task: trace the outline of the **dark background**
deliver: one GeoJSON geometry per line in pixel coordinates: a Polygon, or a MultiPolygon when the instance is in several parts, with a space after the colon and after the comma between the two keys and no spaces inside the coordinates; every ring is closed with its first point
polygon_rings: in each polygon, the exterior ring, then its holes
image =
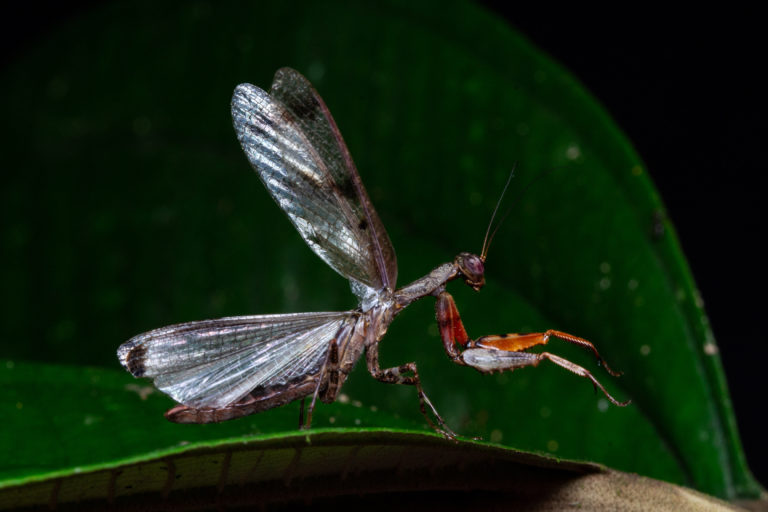
{"type": "Polygon", "coordinates": [[[765,383],[761,378],[768,356],[768,337],[764,328],[766,276],[764,250],[760,241],[765,239],[764,195],[766,188],[766,83],[763,73],[768,45],[757,12],[705,11],[676,12],[671,10],[630,12],[587,10],[581,5],[551,10],[510,7],[488,1],[487,5],[572,72],[606,108],[641,155],[664,201],[699,288],[719,346],[749,466],[762,485],[768,484],[768,440],[765,435],[765,383]]]}
{"type": "MultiPolygon", "coordinates": [[[[766,386],[760,377],[768,358],[768,340],[760,320],[764,313],[762,293],[766,286],[763,251],[762,206],[765,184],[765,79],[760,75],[765,65],[765,41],[757,12],[681,12],[659,11],[616,12],[578,7],[555,8],[510,7],[488,2],[484,3],[573,73],[607,109],[638,150],[659,190],[691,266],[718,341],[747,458],[759,482],[768,485],[768,441],[762,421],[766,386]]],[[[6,7],[0,27],[0,67],[24,56],[26,49],[71,18],[95,5],[95,1],[46,6],[40,4],[6,7]]]]}

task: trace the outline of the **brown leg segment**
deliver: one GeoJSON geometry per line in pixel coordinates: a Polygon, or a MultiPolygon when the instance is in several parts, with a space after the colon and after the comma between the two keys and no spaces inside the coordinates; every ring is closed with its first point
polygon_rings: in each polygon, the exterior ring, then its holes
{"type": "Polygon", "coordinates": [[[463,347],[470,341],[462,322],[453,297],[447,291],[443,291],[437,296],[436,307],[436,317],[440,333],[446,352],[453,361],[463,365],[459,352],[456,347],[456,343],[463,347]]]}
{"type": "Polygon", "coordinates": [[[382,369],[379,364],[378,344],[374,344],[366,347],[366,358],[368,370],[373,377],[381,382],[398,384],[411,385],[416,387],[418,394],[421,414],[426,418],[429,425],[436,431],[448,439],[454,440],[459,436],[448,427],[431,402],[425,393],[421,384],[416,365],[413,361],[396,367],[382,369]],[[427,406],[438,422],[439,426],[435,425],[427,412],[427,406]],[[409,373],[412,375],[404,375],[404,373],[409,373]]]}

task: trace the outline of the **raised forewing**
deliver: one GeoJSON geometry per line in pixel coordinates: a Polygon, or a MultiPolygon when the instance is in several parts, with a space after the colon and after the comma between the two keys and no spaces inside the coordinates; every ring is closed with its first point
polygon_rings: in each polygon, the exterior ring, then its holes
{"type": "Polygon", "coordinates": [[[358,317],[357,312],[330,312],[232,317],[174,325],[158,329],[136,336],[118,348],[118,357],[123,366],[135,376],[153,378],[156,387],[180,403],[195,408],[220,408],[232,404],[256,388],[269,388],[289,385],[293,381],[320,374],[331,341],[338,337],[349,336],[358,317]]]}
{"type": "Polygon", "coordinates": [[[285,68],[277,72],[270,94],[251,84],[241,84],[236,88],[232,101],[232,112],[235,130],[249,161],[274,199],[286,213],[307,244],[331,267],[352,281],[353,290],[363,300],[366,294],[355,282],[376,291],[386,286],[394,289],[396,282],[396,257],[387,234],[367,195],[341,136],[325,104],[306,79],[296,71],[285,68]]]}

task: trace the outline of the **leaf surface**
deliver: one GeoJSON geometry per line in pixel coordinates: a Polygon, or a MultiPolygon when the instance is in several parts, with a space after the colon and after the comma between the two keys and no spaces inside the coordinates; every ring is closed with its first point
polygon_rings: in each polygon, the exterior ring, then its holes
{"type": "MultiPolygon", "coordinates": [[[[760,491],[745,465],[714,340],[678,241],[640,158],[606,113],[570,75],[499,20],[474,5],[392,2],[375,4],[286,2],[229,4],[125,2],[103,6],[72,21],[2,73],[6,168],[2,190],[2,357],[8,360],[0,369],[3,430],[0,447],[15,454],[0,467],[0,479],[9,483],[84,467],[111,467],[133,458],[147,460],[184,442],[295,435],[297,407],[289,406],[236,422],[198,427],[166,424],[160,413],[173,404],[118,368],[116,346],[137,333],[167,324],[241,314],[342,310],[356,307],[347,283],[310,252],[248,167],[230,125],[229,100],[235,84],[248,81],[267,89],[277,68],[290,65],[309,77],[332,111],[398,255],[400,286],[463,251],[478,251],[491,210],[512,167],[518,164],[509,201],[513,210],[493,241],[486,268],[487,286],[479,294],[458,283],[450,285],[470,336],[555,328],[591,339],[622,377],[613,380],[577,349],[552,341],[547,349],[588,367],[618,399],[632,398],[629,408],[614,408],[585,381],[552,365],[489,377],[454,365],[443,355],[430,300],[420,301],[397,318],[381,345],[383,366],[416,361],[428,395],[454,430],[517,449],[589,461],[692,487],[728,499],[754,496],[760,491]]],[[[413,389],[375,383],[360,364],[343,388],[351,403],[318,406],[315,428],[425,429],[413,389]]]]}

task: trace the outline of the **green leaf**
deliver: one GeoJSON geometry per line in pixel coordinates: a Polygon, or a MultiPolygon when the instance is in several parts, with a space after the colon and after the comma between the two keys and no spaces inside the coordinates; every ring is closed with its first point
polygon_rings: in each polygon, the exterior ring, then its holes
{"type": "MultiPolygon", "coordinates": [[[[535,503],[556,510],[578,503],[588,510],[612,510],[636,504],[639,496],[645,505],[656,510],[733,510],[728,504],[697,492],[651,479],[609,470],[594,464],[569,462],[483,443],[466,442],[454,443],[431,434],[378,429],[341,430],[319,429],[309,433],[250,436],[179,442],[145,455],[89,467],[77,467],[72,470],[0,483],[0,509],[40,506],[51,508],[101,509],[114,503],[138,509],[161,508],[209,509],[235,506],[304,505],[308,502],[343,498],[346,505],[356,509],[354,499],[369,510],[374,496],[376,509],[412,501],[427,494],[431,506],[455,505],[457,499],[467,501],[467,489],[487,491],[471,497],[473,504],[535,503]]],[[[85,435],[95,439],[111,436],[114,444],[131,441],[120,436],[131,429],[110,435],[108,423],[93,419],[84,424],[85,435]]],[[[117,394],[126,391],[110,386],[120,380],[103,370],[82,372],[76,384],[89,380],[117,394]]],[[[65,404],[51,413],[64,413],[68,421],[79,415],[65,404]]],[[[155,433],[162,438],[170,430],[161,428],[155,433]]],[[[34,382],[45,381],[50,375],[42,374],[34,382]]],[[[68,371],[62,377],[76,376],[77,371],[68,371]]]]}
{"type": "MultiPolygon", "coordinates": [[[[628,408],[613,407],[585,381],[552,365],[489,377],[452,364],[442,352],[430,300],[420,301],[397,318],[381,345],[383,366],[416,361],[428,395],[454,430],[517,449],[594,462],[691,487],[728,499],[756,496],[760,489],[745,465],[715,344],[685,260],[640,158],[604,111],[571,76],[500,21],[474,5],[391,1],[379,4],[278,2],[237,4],[125,2],[102,7],[68,24],[4,72],[2,82],[6,171],[2,191],[2,357],[10,360],[0,371],[1,450],[15,454],[0,466],[0,477],[7,483],[150,457],[185,441],[296,435],[297,406],[289,406],[221,425],[185,426],[167,424],[160,414],[172,401],[145,392],[150,382],[131,379],[118,365],[114,350],[131,335],[167,324],[228,315],[350,309],[356,306],[346,282],[309,251],[251,171],[231,129],[228,102],[235,84],[248,81],[267,89],[276,68],[291,65],[311,79],[332,110],[398,254],[401,286],[463,251],[478,251],[491,210],[513,165],[512,212],[494,240],[487,264],[487,287],[478,294],[459,283],[450,286],[471,336],[555,328],[591,339],[622,378],[612,379],[576,348],[552,341],[547,349],[588,367],[617,398],[634,400],[628,408]],[[67,365],[105,366],[103,370],[71,369],[67,365]]],[[[425,429],[413,389],[380,384],[369,377],[361,363],[342,390],[354,405],[319,405],[314,427],[425,429]]]]}

